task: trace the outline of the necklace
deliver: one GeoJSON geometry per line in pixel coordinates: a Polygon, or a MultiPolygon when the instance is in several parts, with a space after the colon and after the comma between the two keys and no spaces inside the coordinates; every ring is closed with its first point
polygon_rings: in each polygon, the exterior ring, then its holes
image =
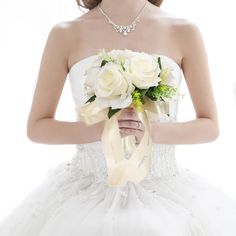
{"type": "Polygon", "coordinates": [[[107,19],[110,24],[112,24],[113,28],[117,31],[115,32],[121,33],[125,36],[132,31],[134,31],[136,26],[136,22],[137,24],[140,20],[139,16],[146,5],[147,1],[148,0],[146,0],[144,5],[139,12],[132,22],[131,24],[127,25],[118,25],[113,22],[110,18],[104,11],[101,7],[101,1],[98,5],[99,9],[101,12],[107,19]]]}

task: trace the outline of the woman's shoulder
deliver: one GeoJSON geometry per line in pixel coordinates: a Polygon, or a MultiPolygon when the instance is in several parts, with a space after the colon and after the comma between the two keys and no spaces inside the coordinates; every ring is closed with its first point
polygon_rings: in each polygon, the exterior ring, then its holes
{"type": "Polygon", "coordinates": [[[196,41],[202,40],[202,35],[200,27],[197,23],[192,20],[184,18],[174,17],[170,17],[169,22],[170,25],[173,30],[173,34],[176,38],[180,40],[180,41],[183,45],[181,46],[185,46],[186,43],[192,44],[195,40],[196,41]]]}
{"type": "Polygon", "coordinates": [[[85,28],[89,25],[89,23],[95,20],[96,16],[92,11],[90,11],[78,17],[71,19],[59,22],[55,23],[57,24],[52,25],[51,30],[54,31],[59,32],[62,34],[69,36],[74,36],[76,32],[78,33],[81,28],[81,30],[85,28]]]}
{"type": "Polygon", "coordinates": [[[199,28],[197,24],[197,23],[192,20],[185,18],[176,17],[172,17],[170,20],[171,25],[177,30],[178,30],[182,33],[186,32],[189,33],[191,31],[195,30],[199,30],[199,28]]]}
{"type": "Polygon", "coordinates": [[[76,18],[75,19],[67,20],[58,22],[53,25],[52,24],[51,30],[59,32],[65,32],[63,33],[69,32],[75,28],[75,27],[79,25],[79,22],[83,21],[81,20],[83,19],[76,18]]]}
{"type": "Polygon", "coordinates": [[[174,28],[178,29],[182,29],[182,30],[191,28],[195,28],[198,27],[196,23],[194,21],[183,17],[177,16],[168,12],[164,10],[159,10],[157,14],[155,14],[155,18],[157,22],[162,22],[160,23],[166,24],[174,28]]]}
{"type": "Polygon", "coordinates": [[[158,14],[156,22],[161,22],[161,23],[165,28],[169,28],[173,34],[173,35],[176,39],[179,38],[183,43],[185,38],[187,40],[189,40],[192,38],[201,36],[200,28],[197,23],[190,19],[189,19],[182,17],[176,16],[172,14],[163,11],[162,10],[163,14],[158,14]]]}
{"type": "Polygon", "coordinates": [[[67,42],[71,40],[74,40],[81,30],[86,27],[85,20],[83,17],[78,17],[76,18],[58,22],[51,26],[51,27],[49,30],[49,36],[52,35],[59,39],[58,40],[67,42]]]}

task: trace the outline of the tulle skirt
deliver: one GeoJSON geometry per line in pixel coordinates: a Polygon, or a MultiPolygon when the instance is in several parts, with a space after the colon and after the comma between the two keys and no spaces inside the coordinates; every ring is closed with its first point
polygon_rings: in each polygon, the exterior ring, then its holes
{"type": "Polygon", "coordinates": [[[0,235],[3,236],[236,236],[236,200],[229,198],[222,190],[210,183],[194,172],[186,168],[179,166],[178,174],[167,177],[158,177],[151,180],[144,180],[137,184],[129,182],[124,186],[120,187],[108,187],[104,181],[96,182],[92,174],[71,180],[66,169],[69,162],[63,162],[56,167],[50,170],[41,183],[30,193],[25,198],[5,219],[0,222],[0,235]]]}

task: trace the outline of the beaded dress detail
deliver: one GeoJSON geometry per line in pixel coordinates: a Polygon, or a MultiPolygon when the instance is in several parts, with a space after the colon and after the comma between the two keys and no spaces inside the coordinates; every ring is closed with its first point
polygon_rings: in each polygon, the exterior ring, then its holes
{"type": "MultiPolygon", "coordinates": [[[[75,153],[71,159],[49,170],[42,183],[31,192],[25,198],[5,219],[0,222],[0,236],[102,236],[236,236],[236,201],[230,198],[221,190],[190,170],[179,165],[175,157],[175,145],[163,144],[152,144],[151,167],[147,176],[138,184],[130,182],[120,187],[107,187],[107,172],[105,159],[102,150],[101,141],[75,145],[75,153]]],[[[82,106],[86,101],[83,95],[84,71],[94,59],[96,55],[91,55],[74,64],[69,71],[69,77],[73,99],[77,107],[82,106]]],[[[171,102],[170,116],[160,116],[156,122],[177,122],[178,100],[171,102]]],[[[161,54],[166,59],[180,85],[182,77],[182,72],[180,67],[174,60],[161,54]]],[[[79,116],[75,113],[78,121],[79,116]]]]}

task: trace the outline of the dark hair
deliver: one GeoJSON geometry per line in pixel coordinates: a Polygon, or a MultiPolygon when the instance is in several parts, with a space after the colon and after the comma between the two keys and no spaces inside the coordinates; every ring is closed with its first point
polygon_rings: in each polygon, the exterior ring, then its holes
{"type": "MultiPolygon", "coordinates": [[[[97,6],[101,1],[102,3],[102,0],[76,0],[79,7],[80,7],[91,10],[92,9],[97,6]]],[[[147,0],[151,3],[159,7],[162,4],[163,0],[147,0]]]]}

